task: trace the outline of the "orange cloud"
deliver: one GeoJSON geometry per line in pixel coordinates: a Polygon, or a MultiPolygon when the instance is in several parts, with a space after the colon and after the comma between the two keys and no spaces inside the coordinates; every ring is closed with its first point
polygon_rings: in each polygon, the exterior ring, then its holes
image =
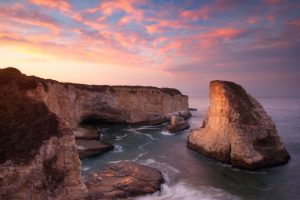
{"type": "Polygon", "coordinates": [[[43,6],[54,9],[59,9],[59,10],[67,12],[71,10],[71,6],[67,0],[29,0],[29,2],[30,2],[37,5],[42,6],[43,6]]]}
{"type": "Polygon", "coordinates": [[[136,3],[140,3],[143,1],[133,0],[117,0],[115,1],[107,1],[101,2],[99,6],[86,10],[87,13],[95,13],[100,11],[100,12],[106,16],[108,16],[112,15],[114,11],[121,10],[127,13],[127,16],[125,16],[121,19],[120,24],[124,24],[129,22],[132,21],[141,21],[143,18],[143,13],[141,10],[137,9],[132,5],[136,3]]]}

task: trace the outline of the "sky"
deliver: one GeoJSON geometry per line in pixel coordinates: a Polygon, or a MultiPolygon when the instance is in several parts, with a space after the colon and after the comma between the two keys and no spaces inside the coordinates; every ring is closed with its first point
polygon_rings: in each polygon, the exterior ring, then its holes
{"type": "Polygon", "coordinates": [[[139,85],[177,88],[187,95],[207,96],[209,81],[218,79],[223,80],[233,81],[245,87],[248,92],[258,97],[300,97],[300,0],[155,0],[0,0],[0,68],[9,67],[16,67],[26,74],[49,78],[64,82],[73,82],[89,84],[110,85],[139,85]]]}

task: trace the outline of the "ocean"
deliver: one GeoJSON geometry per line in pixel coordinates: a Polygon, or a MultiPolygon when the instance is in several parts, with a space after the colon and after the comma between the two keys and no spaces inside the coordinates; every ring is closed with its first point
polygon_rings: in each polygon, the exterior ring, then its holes
{"type": "MultiPolygon", "coordinates": [[[[189,130],[174,134],[162,131],[167,124],[156,126],[133,126],[129,125],[99,126],[102,134],[102,139],[115,145],[115,149],[100,156],[86,159],[83,160],[83,174],[104,169],[107,164],[119,162],[121,160],[132,161],[159,169],[163,173],[166,183],[162,185],[162,191],[150,195],[134,198],[137,200],[227,200],[235,199],[250,200],[263,200],[270,199],[274,200],[295,199],[300,199],[300,99],[284,98],[258,98],[258,101],[263,105],[267,112],[272,118],[283,141],[291,156],[291,160],[287,165],[256,171],[251,171],[236,169],[201,155],[187,148],[187,138],[189,130]]],[[[190,107],[197,108],[197,111],[192,111],[193,116],[189,120],[192,129],[200,127],[205,113],[209,104],[208,98],[190,98],[190,107]]]]}

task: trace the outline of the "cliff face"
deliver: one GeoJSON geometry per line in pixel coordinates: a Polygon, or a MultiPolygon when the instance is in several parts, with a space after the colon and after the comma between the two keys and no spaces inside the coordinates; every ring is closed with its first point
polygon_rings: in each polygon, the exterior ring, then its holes
{"type": "Polygon", "coordinates": [[[204,120],[202,128],[192,131],[189,136],[188,145],[190,148],[203,154],[214,158],[223,162],[230,163],[236,167],[251,169],[266,167],[287,163],[290,157],[281,140],[277,133],[276,128],[272,120],[267,114],[260,104],[240,86],[234,83],[225,81],[212,81],[210,84],[210,98],[211,104],[204,120]]]}
{"type": "Polygon", "coordinates": [[[100,122],[152,123],[158,123],[167,119],[168,115],[176,113],[182,116],[189,116],[188,105],[188,98],[175,89],[161,89],[152,87],[102,86],[92,86],[63,83],[24,75],[19,70],[12,68],[0,69],[0,199],[21,199],[50,200],[84,199],[88,197],[88,191],[81,177],[81,163],[75,147],[75,141],[74,134],[71,128],[76,128],[79,123],[95,121],[100,122]]]}
{"type": "Polygon", "coordinates": [[[0,199],[34,199],[38,200],[51,199],[83,199],[88,195],[86,186],[81,179],[81,164],[75,146],[75,139],[72,130],[62,121],[49,111],[45,104],[41,101],[39,96],[35,96],[30,91],[42,86],[43,81],[34,77],[28,77],[22,74],[16,69],[9,68],[7,69],[0,69],[0,159],[0,199]]]}
{"type": "Polygon", "coordinates": [[[148,124],[161,122],[166,120],[166,117],[175,113],[188,117],[189,113],[188,108],[188,97],[182,94],[178,91],[174,89],[164,89],[152,87],[124,86],[92,86],[73,84],[62,83],[51,81],[46,81],[48,89],[45,93],[40,87],[36,90],[40,90],[42,98],[49,109],[63,119],[70,123],[71,128],[75,128],[80,122],[91,122],[144,123],[148,124]]]}
{"type": "Polygon", "coordinates": [[[74,199],[83,199],[88,196],[88,192],[83,180],[81,178],[81,164],[76,150],[74,137],[70,129],[66,128],[61,124],[60,130],[61,137],[52,137],[44,141],[40,147],[38,152],[32,160],[27,164],[12,164],[13,161],[9,161],[1,165],[0,166],[0,199],[20,199],[53,200],[60,199],[65,200],[74,199]]]}

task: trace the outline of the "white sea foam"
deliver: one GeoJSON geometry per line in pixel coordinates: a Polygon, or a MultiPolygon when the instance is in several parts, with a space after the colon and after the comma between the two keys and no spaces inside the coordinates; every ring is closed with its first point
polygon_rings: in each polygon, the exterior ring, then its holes
{"type": "Polygon", "coordinates": [[[135,129],[138,130],[142,130],[155,129],[159,129],[159,127],[157,126],[142,126],[135,129]]]}
{"type": "Polygon", "coordinates": [[[145,146],[153,142],[151,141],[148,142],[144,144],[139,146],[138,148],[140,149],[144,149],[145,146]]]}
{"type": "Polygon", "coordinates": [[[124,129],[132,133],[139,134],[143,134],[140,132],[136,130],[138,129],[131,128],[127,128],[129,129],[124,129]]]}
{"type": "Polygon", "coordinates": [[[83,169],[83,171],[87,171],[91,168],[89,167],[83,167],[82,171],[83,169]]]}
{"type": "Polygon", "coordinates": [[[214,188],[210,187],[202,187],[196,188],[189,185],[183,182],[178,182],[177,184],[170,186],[166,184],[162,184],[161,192],[157,192],[153,194],[139,197],[135,198],[135,200],[171,200],[169,199],[176,200],[238,200],[239,198],[227,193],[226,192],[219,189],[214,188]]]}
{"type": "Polygon", "coordinates": [[[139,163],[152,167],[156,168],[160,170],[166,174],[167,170],[169,172],[171,171],[175,173],[180,173],[180,171],[174,167],[166,163],[161,162],[157,162],[157,161],[151,158],[145,160],[143,160],[139,162],[139,163]]]}
{"type": "Polygon", "coordinates": [[[132,162],[136,162],[139,158],[147,154],[148,153],[140,153],[136,158],[132,160],[132,162]]]}
{"type": "Polygon", "coordinates": [[[161,134],[169,136],[174,135],[168,131],[167,131],[164,130],[160,132],[161,134]]]}
{"type": "Polygon", "coordinates": [[[128,134],[127,134],[120,136],[116,136],[116,141],[118,141],[128,136],[128,134]]]}
{"type": "Polygon", "coordinates": [[[155,139],[151,134],[143,134],[148,137],[152,140],[156,140],[155,139]]]}
{"type": "Polygon", "coordinates": [[[116,144],[115,146],[114,144],[114,148],[113,152],[116,153],[120,153],[124,151],[124,149],[122,145],[120,145],[116,144]]]}

